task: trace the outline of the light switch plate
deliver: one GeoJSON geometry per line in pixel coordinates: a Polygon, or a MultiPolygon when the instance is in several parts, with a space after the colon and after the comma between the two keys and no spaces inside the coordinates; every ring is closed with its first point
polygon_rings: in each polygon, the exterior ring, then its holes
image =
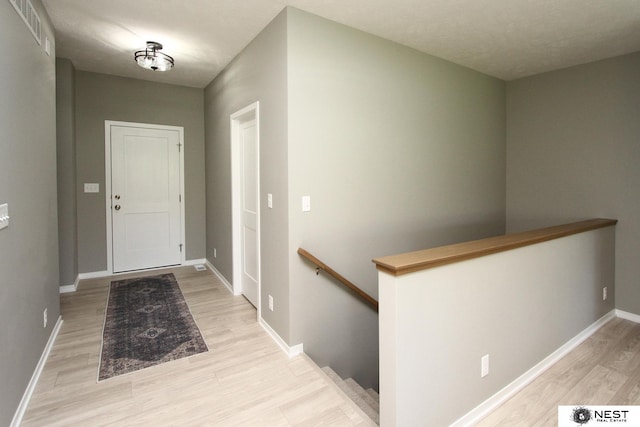
{"type": "Polygon", "coordinates": [[[305,212],[309,212],[311,209],[311,203],[310,196],[303,196],[302,199],[302,211],[305,212]]]}
{"type": "Polygon", "coordinates": [[[489,354],[485,355],[481,358],[481,377],[486,377],[489,373],[489,354]]]}
{"type": "Polygon", "coordinates": [[[84,192],[87,193],[99,193],[99,183],[84,183],[84,192]]]}
{"type": "Polygon", "coordinates": [[[9,223],[9,219],[10,219],[8,211],[8,204],[4,204],[0,205],[0,229],[2,229],[8,227],[9,223]]]}

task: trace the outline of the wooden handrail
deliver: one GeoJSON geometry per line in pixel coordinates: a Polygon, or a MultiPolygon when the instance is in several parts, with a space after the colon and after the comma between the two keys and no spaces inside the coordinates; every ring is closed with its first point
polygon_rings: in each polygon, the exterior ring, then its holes
{"type": "Polygon", "coordinates": [[[310,261],[317,266],[316,273],[317,273],[321,270],[327,273],[353,292],[364,301],[370,305],[378,313],[378,301],[373,298],[357,286],[341,275],[304,249],[298,248],[297,253],[310,261]]]}
{"type": "Polygon", "coordinates": [[[583,221],[538,229],[449,245],[412,252],[373,259],[378,270],[394,276],[398,276],[431,268],[467,260],[522,247],[605,227],[614,226],[618,220],[610,219],[593,219],[583,221]]]}

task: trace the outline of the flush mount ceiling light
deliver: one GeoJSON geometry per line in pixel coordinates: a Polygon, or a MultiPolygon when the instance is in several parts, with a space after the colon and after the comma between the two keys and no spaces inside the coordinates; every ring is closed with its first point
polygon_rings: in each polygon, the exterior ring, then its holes
{"type": "Polygon", "coordinates": [[[174,58],[159,51],[163,48],[162,44],[151,41],[147,41],[146,49],[142,50],[136,51],[134,55],[135,60],[141,67],[155,71],[167,71],[174,67],[174,58]]]}

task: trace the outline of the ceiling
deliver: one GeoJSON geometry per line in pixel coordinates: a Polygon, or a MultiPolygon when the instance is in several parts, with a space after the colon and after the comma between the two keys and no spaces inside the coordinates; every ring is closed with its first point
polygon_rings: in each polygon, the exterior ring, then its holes
{"type": "Polygon", "coordinates": [[[56,30],[56,56],[71,59],[77,69],[201,88],[206,86],[285,6],[292,6],[373,34],[505,80],[509,80],[628,53],[640,51],[640,0],[42,0],[56,30]],[[133,61],[133,52],[144,47],[148,39],[164,44],[164,52],[175,57],[176,68],[164,73],[141,69],[133,61]]]}

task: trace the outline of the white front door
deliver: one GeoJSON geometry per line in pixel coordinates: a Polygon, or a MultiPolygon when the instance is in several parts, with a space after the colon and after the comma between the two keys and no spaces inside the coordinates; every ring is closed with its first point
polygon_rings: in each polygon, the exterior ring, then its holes
{"type": "Polygon", "coordinates": [[[182,237],[180,166],[181,134],[176,130],[154,128],[119,126],[111,125],[110,130],[112,250],[113,272],[119,272],[181,264],[182,237]]]}
{"type": "Polygon", "coordinates": [[[257,107],[243,114],[232,116],[233,140],[237,176],[236,181],[235,198],[239,202],[235,204],[237,223],[237,232],[239,251],[239,259],[234,261],[238,267],[234,270],[239,273],[241,292],[255,307],[259,307],[259,271],[260,267],[259,238],[259,148],[257,116],[257,107]]]}

